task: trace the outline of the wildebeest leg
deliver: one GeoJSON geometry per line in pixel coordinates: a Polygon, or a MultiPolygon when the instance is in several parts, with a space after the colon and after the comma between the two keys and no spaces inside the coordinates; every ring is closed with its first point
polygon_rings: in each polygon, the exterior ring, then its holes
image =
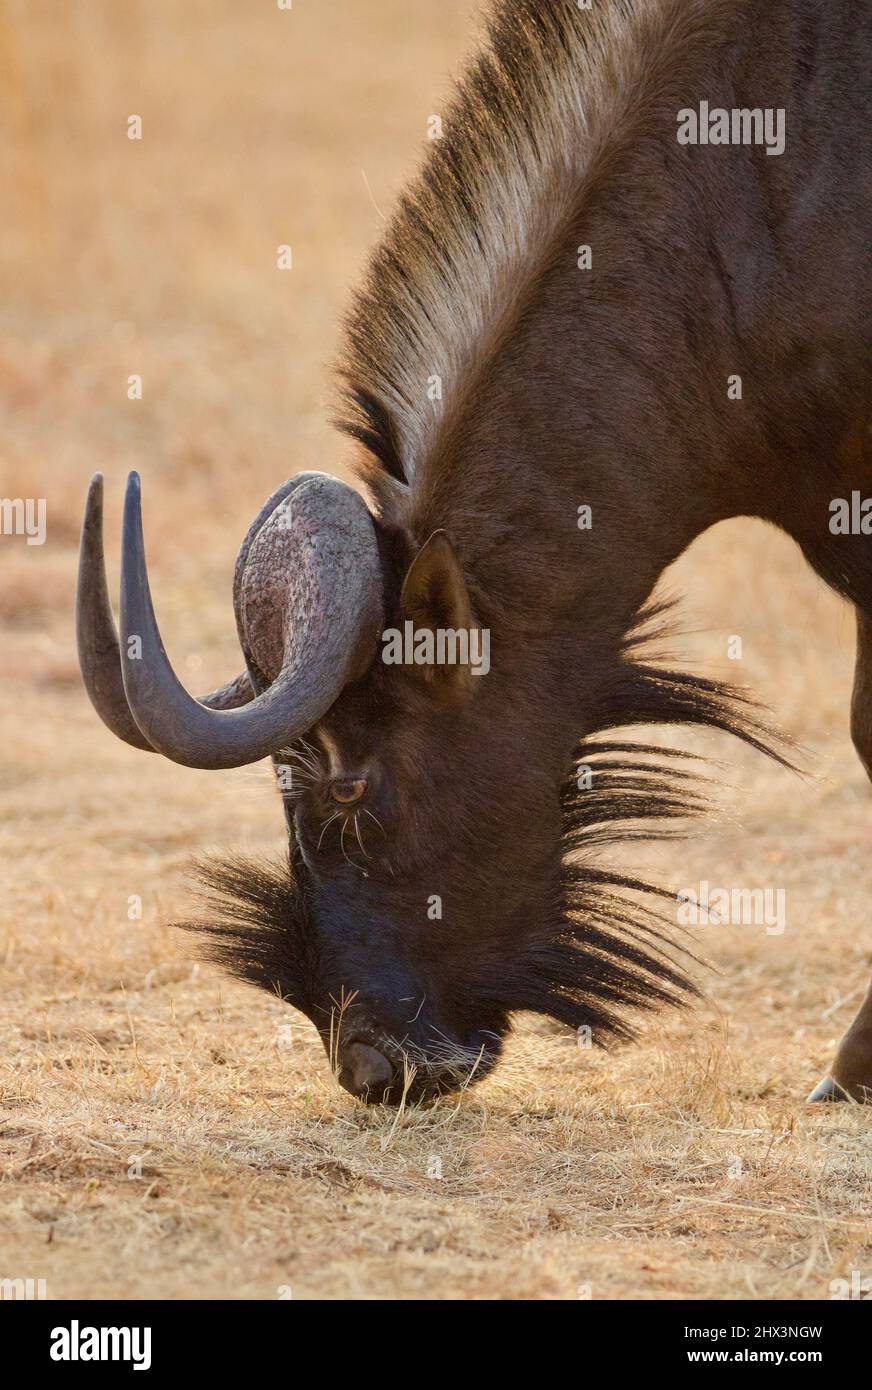
{"type": "Polygon", "coordinates": [[[864,1103],[872,1103],[872,987],[871,985],[860,1011],[840,1044],[831,1073],[815,1089],[808,1098],[810,1102],[854,1100],[864,1103]]]}
{"type": "Polygon", "coordinates": [[[857,653],[851,713],[851,730],[854,746],[868,775],[872,780],[872,616],[857,609],[857,653]]]}
{"type": "MultiPolygon", "coordinates": [[[[804,528],[796,536],[810,565],[840,594],[853,602],[857,617],[857,655],[851,714],[852,739],[863,766],[872,779],[872,537],[864,532],[864,512],[858,519],[851,506],[850,526],[837,528],[832,520],[836,498],[852,502],[872,497],[872,416],[865,406],[826,466],[816,470],[822,485],[804,511],[804,528]]],[[[872,1102],[872,987],[839,1048],[830,1074],[810,1094],[809,1101],[852,1100],[872,1102]]]]}
{"type": "MultiPolygon", "coordinates": [[[[858,1101],[872,1103],[872,985],[861,1008],[841,1043],[830,1075],[819,1084],[809,1097],[809,1101],[844,1100],[850,1097],[858,1101]]],[[[858,641],[851,719],[852,738],[858,754],[868,774],[872,779],[872,618],[857,609],[858,641]]]]}

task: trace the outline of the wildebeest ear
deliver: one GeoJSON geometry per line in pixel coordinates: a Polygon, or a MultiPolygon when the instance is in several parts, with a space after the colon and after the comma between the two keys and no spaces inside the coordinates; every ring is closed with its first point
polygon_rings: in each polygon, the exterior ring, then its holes
{"type": "Polygon", "coordinates": [[[433,533],[419,551],[406,574],[401,593],[401,606],[404,618],[411,620],[416,628],[431,629],[469,628],[472,624],[472,610],[461,566],[445,531],[441,529],[433,533]]]}
{"type": "MultiPolygon", "coordinates": [[[[460,562],[445,531],[441,529],[433,533],[419,551],[408,570],[401,590],[400,603],[403,620],[410,620],[416,633],[462,632],[468,635],[477,626],[460,562]]],[[[470,664],[425,663],[414,665],[414,671],[431,682],[455,690],[469,688],[470,664]]]]}

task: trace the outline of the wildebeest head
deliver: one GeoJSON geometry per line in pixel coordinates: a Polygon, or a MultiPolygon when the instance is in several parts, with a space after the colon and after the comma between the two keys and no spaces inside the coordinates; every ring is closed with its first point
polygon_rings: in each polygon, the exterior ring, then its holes
{"type": "Polygon", "coordinates": [[[79,658],[90,698],[109,728],[125,741],[193,767],[237,767],[271,754],[285,803],[291,854],[279,870],[238,863],[206,869],[218,915],[194,926],[210,940],[211,954],[238,975],[281,994],[315,1022],[345,1088],[368,1101],[428,1096],[481,1078],[497,1059],[511,1012],[528,1008],[601,1036],[624,1030],[611,1005],[649,1003],[685,986],[681,973],[646,936],[640,909],[620,894],[643,886],[565,862],[565,853],[602,820],[685,811],[692,798],[652,792],[650,765],[627,781],[620,744],[602,744],[585,756],[597,769],[596,784],[580,795],[575,777],[565,780],[567,755],[533,639],[506,664],[496,648],[491,671],[477,676],[472,665],[384,661],[383,633],[482,632],[461,566],[443,532],[418,546],[401,530],[376,523],[358,493],[324,474],[302,474],[275,493],[253,523],[237,562],[233,598],[247,673],[197,702],[183,690],[168,663],[154,619],[144,561],[138,478],[129,482],[124,521],[120,648],[108,602],[102,552],[102,481],[93,480],[83,530],[78,603],[79,658]]]}

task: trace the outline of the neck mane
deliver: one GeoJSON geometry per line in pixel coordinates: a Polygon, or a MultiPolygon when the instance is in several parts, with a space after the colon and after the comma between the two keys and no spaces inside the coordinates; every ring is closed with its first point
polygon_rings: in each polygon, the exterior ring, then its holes
{"type": "Polygon", "coordinates": [[[644,135],[668,103],[673,120],[675,108],[663,74],[689,69],[718,43],[738,0],[596,0],[589,11],[565,0],[500,0],[488,12],[485,43],[464,74],[416,181],[405,191],[374,254],[347,318],[345,347],[337,369],[342,389],[336,424],[365,447],[356,467],[383,509],[398,489],[415,488],[488,360],[506,339],[571,231],[580,209],[607,171],[610,154],[644,135]],[[432,399],[437,378],[442,401],[432,399]]]}

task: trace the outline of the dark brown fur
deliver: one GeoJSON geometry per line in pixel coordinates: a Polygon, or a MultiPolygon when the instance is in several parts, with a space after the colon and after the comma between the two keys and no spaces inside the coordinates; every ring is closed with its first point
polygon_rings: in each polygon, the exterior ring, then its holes
{"type": "MultiPolygon", "coordinates": [[[[767,744],[743,698],[711,682],[645,665],[633,639],[662,572],[699,534],[718,521],[742,514],[762,517],[795,537],[819,572],[872,620],[872,562],[867,538],[833,538],[828,529],[830,499],[871,487],[869,321],[872,319],[871,11],[848,0],[595,0],[593,14],[553,0],[513,0],[495,7],[488,48],[470,70],[415,183],[389,226],[350,316],[341,370],[343,427],[361,446],[360,472],[375,501],[391,623],[402,621],[401,585],[432,532],[444,528],[464,576],[470,610],[492,632],[492,671],[470,692],[375,664],[366,680],[345,692],[313,738],[318,762],[295,805],[292,877],[232,870],[217,885],[236,904],[225,924],[212,928],[226,963],[256,982],[279,988],[326,1032],[340,1008],[352,1036],[386,1046],[413,1046],[425,1069],[434,1036],[448,1036],[459,1049],[497,1050],[509,1013],[532,1008],[574,1025],[589,1023],[600,1037],[627,1031],[620,1007],[679,997],[688,987],[664,940],[665,922],[644,918],[638,897],[645,885],[597,871],[588,849],[692,807],[685,764],[645,771],[651,757],[619,742],[590,755],[590,739],[603,731],[641,722],[695,722],[767,744]],[[682,147],[676,141],[676,112],[704,100],[721,107],[784,107],[788,145],[780,158],[759,147],[682,147]],[[330,778],[370,768],[373,813],[360,853],[351,837],[324,836],[330,778]],[[590,89],[588,133],[577,149],[554,148],[568,131],[548,74],[590,89]],[[522,264],[500,264],[516,197],[497,209],[500,185],[526,190],[530,233],[522,264]],[[593,760],[606,761],[595,793],[573,794],[567,775],[581,742],[593,760]],[[482,298],[479,335],[470,341],[470,299],[482,298]],[[427,398],[428,376],[443,376],[443,404],[427,398]],[[593,507],[593,530],[579,531],[578,506],[593,507]],[[427,920],[427,900],[440,894],[445,916],[427,920]],[[743,399],[728,400],[727,377],[739,374],[743,399]],[[577,247],[593,247],[593,269],[581,271],[577,247]]],[[[869,712],[855,714],[855,737],[868,761],[869,712]]]]}

